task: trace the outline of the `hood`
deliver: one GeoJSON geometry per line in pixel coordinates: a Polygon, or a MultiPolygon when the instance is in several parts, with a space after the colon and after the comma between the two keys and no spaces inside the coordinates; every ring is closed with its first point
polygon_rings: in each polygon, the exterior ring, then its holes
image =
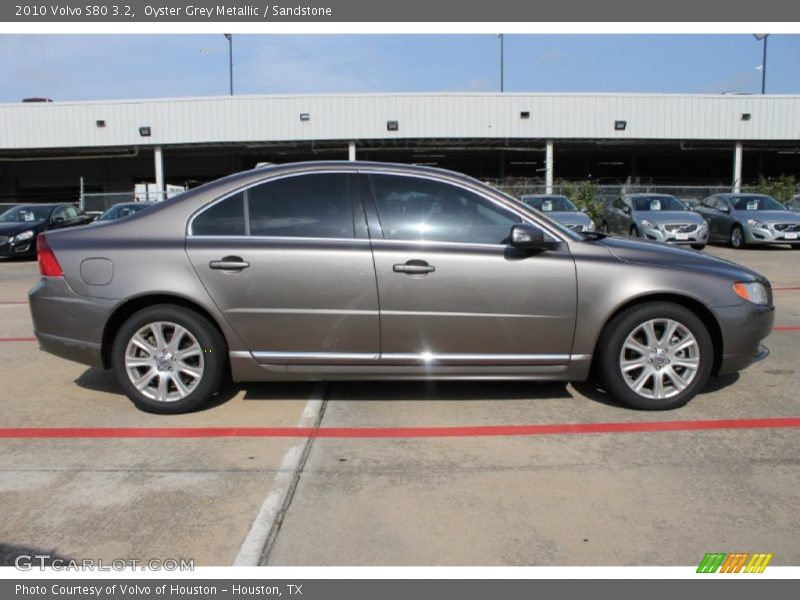
{"type": "Polygon", "coordinates": [[[44,228],[44,221],[29,221],[27,222],[0,222],[0,235],[7,236],[13,236],[28,230],[32,230],[36,233],[41,232],[44,228]]]}
{"type": "Polygon", "coordinates": [[[660,225],[669,224],[692,224],[699,225],[704,222],[703,218],[698,214],[692,211],[638,211],[635,216],[638,221],[645,219],[660,225]]]}
{"type": "Polygon", "coordinates": [[[580,211],[550,211],[541,213],[546,216],[564,225],[589,225],[591,221],[588,215],[580,211]]]}
{"type": "Polygon", "coordinates": [[[684,269],[728,278],[735,281],[759,281],[768,284],[767,279],[756,272],[733,262],[676,246],[632,238],[609,237],[595,242],[604,244],[616,258],[625,262],[684,269]]]}
{"type": "Polygon", "coordinates": [[[746,220],[751,218],[762,222],[771,224],[780,223],[789,223],[800,224],[800,215],[791,211],[772,210],[768,211],[749,211],[735,210],[734,215],[739,219],[746,220]]]}

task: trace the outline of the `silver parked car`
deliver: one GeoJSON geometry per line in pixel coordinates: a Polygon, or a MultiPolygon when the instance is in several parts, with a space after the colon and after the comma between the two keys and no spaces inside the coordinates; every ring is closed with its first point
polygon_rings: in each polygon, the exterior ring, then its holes
{"type": "Polygon", "coordinates": [[[192,410],[211,399],[229,375],[236,381],[464,379],[581,381],[596,372],[610,396],[635,408],[666,409],[681,406],[703,389],[710,375],[738,371],[768,355],[763,341],[771,332],[774,316],[770,283],[759,274],[731,263],[675,247],[571,231],[515,200],[469,177],[438,169],[366,162],[324,162],[271,166],[226,177],[121,220],[39,236],[41,279],[29,293],[35,333],[43,350],[86,364],[114,370],[124,392],[143,410],[170,413],[192,410]]]}
{"type": "Polygon", "coordinates": [[[778,244],[788,244],[795,249],[800,248],[800,214],[791,211],[770,196],[744,193],[736,194],[731,193],[714,195],[706,198],[696,210],[708,222],[711,241],[727,243],[738,249],[751,245],[778,244]]]}
{"type": "Polygon", "coordinates": [[[647,194],[625,195],[607,204],[603,216],[603,230],[607,232],[633,236],[656,241],[690,245],[697,250],[703,249],[708,241],[708,229],[705,220],[690,209],[682,202],[673,196],[662,194],[647,194]]]}
{"type": "Polygon", "coordinates": [[[522,195],[520,200],[528,206],[544,213],[549,217],[553,219],[572,230],[577,232],[588,231],[594,231],[596,228],[594,223],[588,215],[577,207],[568,197],[561,195],[536,194],[522,195]]]}

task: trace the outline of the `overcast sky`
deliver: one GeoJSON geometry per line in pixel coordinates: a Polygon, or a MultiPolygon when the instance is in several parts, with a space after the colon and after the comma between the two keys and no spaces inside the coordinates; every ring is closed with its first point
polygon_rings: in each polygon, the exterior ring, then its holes
{"type": "MultiPolygon", "coordinates": [[[[499,38],[494,35],[234,35],[234,92],[250,94],[272,93],[462,91],[499,91],[499,38]]],[[[762,44],[749,35],[506,35],[505,40],[505,90],[512,92],[656,92],[679,93],[760,92],[762,44]]],[[[57,100],[81,100],[214,95],[228,94],[228,43],[222,34],[210,35],[0,35],[0,62],[3,66],[0,102],[16,102],[25,97],[44,96],[57,100]]],[[[800,35],[773,35],[768,42],[767,93],[800,93],[800,35]]]]}

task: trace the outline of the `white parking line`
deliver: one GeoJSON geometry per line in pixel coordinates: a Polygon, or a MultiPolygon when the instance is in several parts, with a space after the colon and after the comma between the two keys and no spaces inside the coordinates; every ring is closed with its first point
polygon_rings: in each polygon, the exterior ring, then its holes
{"type": "MultiPolygon", "coordinates": [[[[313,436],[301,440],[286,452],[278,472],[273,479],[268,493],[258,513],[233,562],[233,566],[258,566],[280,517],[302,464],[308,449],[313,441],[313,436]]],[[[296,427],[318,427],[321,417],[326,389],[325,384],[317,384],[314,388],[296,427]]]]}

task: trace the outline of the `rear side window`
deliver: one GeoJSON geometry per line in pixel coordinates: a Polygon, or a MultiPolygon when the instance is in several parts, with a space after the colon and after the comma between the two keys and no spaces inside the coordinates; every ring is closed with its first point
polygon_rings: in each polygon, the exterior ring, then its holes
{"type": "Polygon", "coordinates": [[[192,224],[192,235],[221,236],[236,236],[245,235],[244,202],[244,193],[238,193],[215,204],[196,216],[192,224]]]}
{"type": "Polygon", "coordinates": [[[257,236],[331,238],[351,238],[355,237],[350,195],[349,175],[345,173],[323,173],[293,176],[267,182],[251,188],[247,191],[249,214],[250,235],[257,236]]]}

